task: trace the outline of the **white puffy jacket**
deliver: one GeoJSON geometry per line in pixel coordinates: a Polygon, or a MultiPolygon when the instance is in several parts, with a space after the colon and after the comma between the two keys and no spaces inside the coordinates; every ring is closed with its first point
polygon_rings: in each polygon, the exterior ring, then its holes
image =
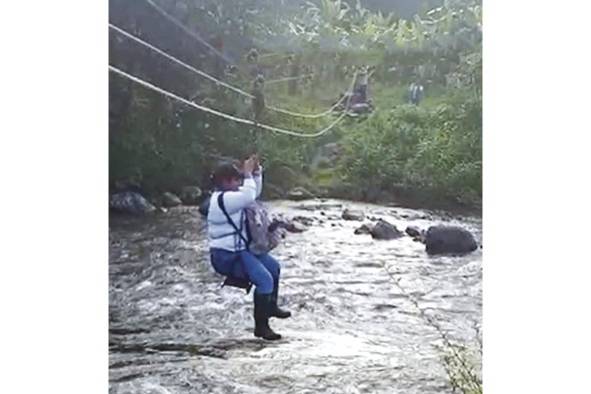
{"type": "MultiPolygon", "coordinates": [[[[208,238],[210,248],[218,248],[234,252],[246,249],[245,242],[240,238],[235,230],[229,222],[218,204],[218,197],[221,191],[214,191],[211,196],[207,218],[208,228],[208,238]]],[[[243,184],[238,191],[225,191],[223,199],[226,210],[238,228],[242,228],[242,234],[247,240],[244,209],[255,201],[260,195],[262,191],[262,167],[258,174],[245,178],[243,184]]]]}

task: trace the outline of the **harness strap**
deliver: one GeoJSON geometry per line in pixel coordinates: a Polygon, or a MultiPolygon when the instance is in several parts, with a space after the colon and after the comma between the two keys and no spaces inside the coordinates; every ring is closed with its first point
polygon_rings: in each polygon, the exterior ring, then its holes
{"type": "MultiPolygon", "coordinates": [[[[241,228],[238,228],[238,227],[234,222],[228,213],[225,207],[223,200],[223,196],[224,192],[221,192],[218,196],[218,204],[222,211],[226,217],[230,225],[233,227],[240,238],[245,244],[246,248],[246,250],[249,250],[249,241],[243,236],[241,228]]],[[[248,230],[248,225],[247,228],[248,230]]]]}

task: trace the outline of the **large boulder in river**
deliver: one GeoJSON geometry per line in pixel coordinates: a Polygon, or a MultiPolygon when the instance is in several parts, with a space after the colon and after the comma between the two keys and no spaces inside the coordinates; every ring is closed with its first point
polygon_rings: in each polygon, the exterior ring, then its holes
{"type": "Polygon", "coordinates": [[[169,192],[165,192],[162,196],[162,205],[165,207],[174,207],[182,204],[182,202],[180,198],[174,194],[169,192]]]}
{"type": "Polygon", "coordinates": [[[136,192],[128,191],[116,193],[111,195],[109,201],[109,208],[114,211],[122,213],[126,213],[136,215],[142,215],[151,213],[156,211],[156,207],[140,194],[136,192]]]}
{"type": "Polygon", "coordinates": [[[426,251],[430,254],[463,254],[471,252],[477,249],[478,246],[474,237],[468,230],[455,226],[442,226],[433,226],[429,228],[425,236],[426,251]]]}
{"type": "Polygon", "coordinates": [[[314,198],[314,195],[303,187],[296,187],[288,192],[287,197],[290,200],[294,200],[296,201],[309,199],[314,198]]]}
{"type": "Polygon", "coordinates": [[[192,205],[190,206],[198,205],[202,194],[202,192],[200,188],[196,186],[186,186],[182,188],[180,197],[184,205],[192,205]]]}
{"type": "Polygon", "coordinates": [[[348,208],[344,210],[342,214],[342,218],[345,220],[359,221],[363,221],[365,219],[365,215],[363,211],[357,210],[352,210],[348,208]]]}
{"type": "Polygon", "coordinates": [[[386,240],[390,240],[399,238],[405,235],[400,231],[393,225],[382,219],[381,219],[371,228],[370,232],[371,236],[375,239],[386,240]]]}

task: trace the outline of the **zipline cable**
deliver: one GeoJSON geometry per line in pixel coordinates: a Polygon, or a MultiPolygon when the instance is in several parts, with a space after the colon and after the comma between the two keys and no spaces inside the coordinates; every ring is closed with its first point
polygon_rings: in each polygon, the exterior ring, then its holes
{"type": "Polygon", "coordinates": [[[109,27],[117,32],[134,41],[148,48],[180,65],[193,72],[205,78],[210,80],[215,83],[225,87],[237,93],[252,99],[255,96],[238,88],[221,81],[210,75],[187,64],[158,48],[114,25],[111,23],[109,23],[109,27]]]}
{"type": "MultiPolygon", "coordinates": [[[[223,82],[206,73],[191,66],[168,54],[162,50],[144,41],[137,37],[114,25],[109,22],[109,27],[131,39],[151,49],[203,77],[229,89],[252,99],[255,96],[238,88],[223,82]]],[[[342,103],[346,96],[342,96],[332,107],[320,113],[314,114],[309,114],[296,112],[274,106],[267,106],[267,109],[277,112],[292,116],[313,119],[323,117],[329,114],[342,103]]],[[[150,0],[144,0],[150,4],[168,19],[174,22],[174,24],[182,28],[182,30],[199,41],[206,44],[213,52],[227,60],[222,54],[197,35],[183,25],[177,20],[150,0]]],[[[304,76],[298,77],[290,77],[269,81],[270,83],[279,82],[292,79],[298,79],[304,76]]]]}
{"type": "Polygon", "coordinates": [[[306,74],[298,76],[292,77],[287,77],[271,80],[265,82],[266,85],[271,84],[284,82],[288,81],[301,79],[307,77],[311,77],[315,74],[311,73],[310,74],[306,74]]]}
{"type": "Polygon", "coordinates": [[[259,56],[259,60],[266,59],[278,56],[281,56],[280,59],[287,58],[292,55],[287,55],[283,53],[266,53],[268,54],[263,54],[259,56]]]}
{"type": "MultiPolygon", "coordinates": [[[[156,86],[137,77],[127,73],[109,64],[109,70],[121,76],[168,97],[174,99],[194,108],[235,122],[257,127],[282,134],[304,138],[313,138],[321,136],[329,131],[341,120],[346,116],[347,112],[345,111],[329,125],[323,129],[317,132],[309,134],[299,132],[275,127],[230,115],[195,103],[156,86]]],[[[351,87],[352,90],[355,79],[354,77],[351,87]]],[[[347,103],[349,103],[350,97],[347,103]]]]}
{"type": "Polygon", "coordinates": [[[161,15],[178,27],[187,34],[198,41],[204,45],[209,49],[216,55],[223,59],[225,62],[235,66],[240,73],[245,76],[248,74],[240,68],[237,63],[230,59],[226,56],[220,51],[209,43],[198,34],[190,29],[181,22],[176,18],[163,9],[151,0],[144,0],[152,7],[161,15]]]}
{"type": "Polygon", "coordinates": [[[204,45],[214,53],[220,57],[228,63],[234,64],[234,62],[209,43],[196,33],[188,28],[184,25],[177,19],[171,15],[151,0],[145,0],[148,4],[154,8],[157,12],[167,19],[186,33],[204,45]]]}
{"type": "MultiPolygon", "coordinates": [[[[134,41],[148,48],[193,72],[217,84],[253,100],[253,95],[238,88],[222,81],[206,73],[191,66],[149,43],[109,22],[109,27],[117,32],[134,41]]],[[[273,106],[267,106],[267,109],[292,116],[313,119],[322,117],[332,113],[334,109],[338,107],[347,96],[344,95],[331,107],[322,113],[312,114],[299,113],[273,106]]]]}

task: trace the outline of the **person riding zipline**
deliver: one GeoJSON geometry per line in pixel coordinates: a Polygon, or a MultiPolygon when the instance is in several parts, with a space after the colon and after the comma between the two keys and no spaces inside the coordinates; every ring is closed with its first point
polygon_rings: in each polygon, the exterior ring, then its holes
{"type": "Polygon", "coordinates": [[[247,54],[246,57],[247,63],[249,64],[250,68],[250,74],[252,77],[256,77],[260,74],[262,74],[262,71],[259,64],[259,54],[256,48],[251,48],[247,54]]]}
{"type": "Polygon", "coordinates": [[[359,95],[359,99],[358,99],[360,103],[367,103],[367,93],[368,89],[369,79],[374,72],[375,72],[375,68],[367,66],[363,66],[357,77],[355,92],[359,95]]]}
{"type": "Polygon", "coordinates": [[[282,337],[269,327],[269,317],[286,318],[290,317],[291,313],[278,307],[278,295],[280,272],[280,264],[267,253],[256,254],[250,248],[251,242],[246,211],[261,194],[263,170],[256,154],[244,161],[241,171],[232,163],[221,164],[214,170],[213,179],[215,188],[210,200],[207,217],[209,246],[212,266],[216,272],[227,277],[226,281],[236,283],[245,282],[254,284],[254,318],[255,322],[254,335],[267,340],[277,340],[282,337]]]}

